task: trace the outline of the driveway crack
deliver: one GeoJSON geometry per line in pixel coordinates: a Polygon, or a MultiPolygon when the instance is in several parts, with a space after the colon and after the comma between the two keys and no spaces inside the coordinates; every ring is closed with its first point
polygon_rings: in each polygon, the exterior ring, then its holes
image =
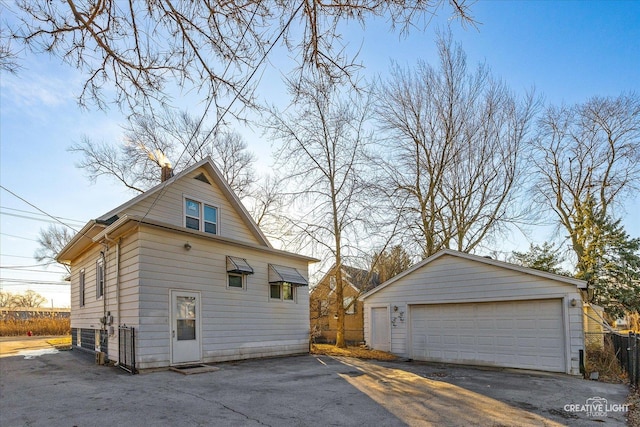
{"type": "Polygon", "coordinates": [[[181,390],[182,393],[193,397],[206,402],[216,404],[228,410],[245,418],[245,419],[253,421],[263,426],[272,427],[271,425],[265,423],[258,419],[251,417],[246,414],[231,407],[217,400],[213,399],[208,399],[200,395],[183,390],[181,390]]]}

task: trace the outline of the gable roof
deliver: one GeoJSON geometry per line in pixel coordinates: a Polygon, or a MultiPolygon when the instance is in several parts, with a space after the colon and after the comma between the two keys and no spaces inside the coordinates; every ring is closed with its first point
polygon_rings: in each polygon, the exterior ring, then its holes
{"type": "Polygon", "coordinates": [[[267,247],[272,248],[271,244],[259,228],[236,194],[233,191],[219,170],[212,161],[211,157],[207,157],[189,167],[165,181],[160,183],[148,190],[133,198],[96,219],[99,222],[109,221],[117,215],[128,208],[148,198],[161,191],[183,177],[202,167],[212,176],[216,184],[237,212],[250,231],[259,242],[267,247]]]}
{"type": "Polygon", "coordinates": [[[397,281],[413,272],[426,266],[436,260],[445,256],[451,256],[472,261],[479,262],[484,264],[515,271],[576,286],[581,289],[586,289],[587,285],[586,281],[530,268],[525,267],[501,261],[495,260],[491,258],[470,254],[449,249],[444,249],[420,262],[401,273],[388,280],[379,286],[363,295],[362,298],[364,299],[389,286],[397,281]]]}
{"type": "MultiPolygon", "coordinates": [[[[345,278],[349,285],[359,292],[367,292],[381,284],[378,274],[374,273],[369,277],[369,271],[345,265],[341,265],[343,273],[347,276],[345,278]],[[368,276],[369,280],[367,280],[368,276]]],[[[328,277],[332,275],[335,270],[335,263],[322,278],[319,283],[325,281],[328,277]]]]}
{"type": "MultiPolygon", "coordinates": [[[[80,245],[84,247],[92,243],[95,236],[122,217],[124,212],[132,206],[158,194],[158,198],[166,188],[197,169],[202,168],[212,177],[222,194],[236,211],[251,233],[257,240],[260,246],[273,249],[271,244],[259,228],[240,200],[230,187],[210,157],[206,157],[165,181],[140,194],[97,218],[88,222],[67,244],[59,253],[56,258],[61,262],[69,259],[68,253],[71,249],[80,245]]],[[[143,222],[145,218],[138,218],[138,222],[143,222]]]]}

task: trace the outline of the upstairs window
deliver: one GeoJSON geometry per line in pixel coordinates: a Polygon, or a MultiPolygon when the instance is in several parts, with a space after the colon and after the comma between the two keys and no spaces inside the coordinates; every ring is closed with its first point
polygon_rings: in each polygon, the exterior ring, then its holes
{"type": "Polygon", "coordinates": [[[186,198],[185,201],[185,227],[191,229],[206,232],[212,234],[217,234],[217,223],[218,225],[217,216],[217,208],[200,202],[195,200],[186,198]]]}

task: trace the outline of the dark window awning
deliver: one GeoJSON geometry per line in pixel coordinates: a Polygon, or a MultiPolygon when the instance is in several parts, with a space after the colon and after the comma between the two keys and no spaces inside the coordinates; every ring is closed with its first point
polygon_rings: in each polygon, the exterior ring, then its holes
{"type": "Polygon", "coordinates": [[[278,283],[285,282],[289,283],[293,285],[304,286],[308,286],[308,282],[300,273],[297,269],[290,267],[269,264],[269,270],[268,279],[269,283],[278,283]]]}
{"type": "Polygon", "coordinates": [[[231,273],[242,274],[253,274],[254,272],[252,267],[247,263],[246,259],[232,256],[227,256],[227,272],[231,273]]]}

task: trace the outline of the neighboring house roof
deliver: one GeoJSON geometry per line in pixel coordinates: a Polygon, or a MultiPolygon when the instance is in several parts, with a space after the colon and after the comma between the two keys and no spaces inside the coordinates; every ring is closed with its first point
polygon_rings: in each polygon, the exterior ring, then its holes
{"type": "Polygon", "coordinates": [[[400,279],[444,256],[451,256],[478,262],[523,273],[573,285],[581,289],[586,289],[587,285],[586,281],[521,266],[501,261],[495,260],[491,258],[465,253],[449,249],[445,249],[418,263],[401,273],[388,280],[379,286],[362,295],[361,298],[365,299],[374,294],[391,285],[400,279]]]}
{"type": "MultiPolygon", "coordinates": [[[[347,283],[354,288],[355,291],[360,292],[367,292],[380,285],[379,277],[377,273],[370,274],[368,270],[361,269],[345,265],[342,265],[343,278],[346,279],[347,283]]],[[[322,278],[319,283],[323,283],[325,281],[329,281],[335,270],[335,263],[322,278]]]]}
{"type": "Polygon", "coordinates": [[[261,249],[280,254],[302,258],[312,262],[318,262],[316,259],[274,249],[241,202],[232,190],[209,156],[172,177],[124,203],[94,220],[89,221],[58,254],[57,259],[60,262],[70,261],[84,249],[123,227],[128,227],[138,224],[144,224],[166,228],[183,233],[194,234],[204,237],[225,241],[230,244],[261,249]],[[258,243],[255,244],[237,241],[217,235],[212,235],[164,223],[150,218],[125,214],[127,209],[162,191],[198,168],[204,168],[238,214],[258,243]]]}

